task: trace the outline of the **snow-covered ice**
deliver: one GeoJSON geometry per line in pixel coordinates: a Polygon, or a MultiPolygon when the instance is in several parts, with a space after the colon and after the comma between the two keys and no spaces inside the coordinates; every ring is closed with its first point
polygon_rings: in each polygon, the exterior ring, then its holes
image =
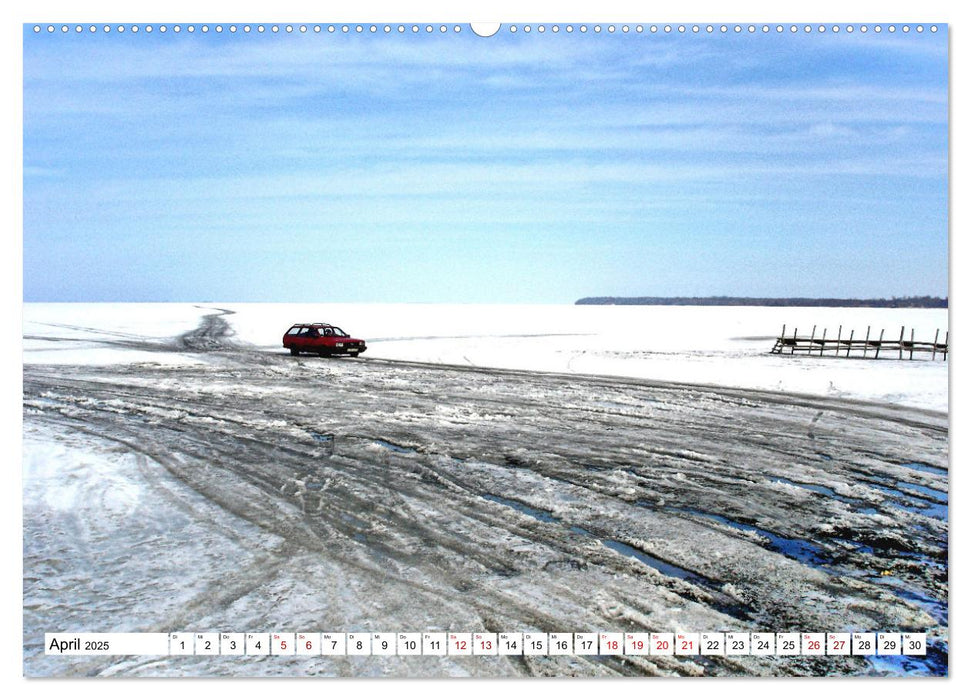
{"type": "Polygon", "coordinates": [[[169,339],[194,326],[213,306],[234,311],[227,319],[236,340],[266,351],[281,351],[281,336],[292,323],[312,321],[330,322],[368,341],[367,357],[474,366],[632,377],[871,400],[945,411],[948,406],[948,364],[942,361],[882,359],[878,360],[773,355],[768,354],[783,325],[807,335],[813,327],[833,338],[841,325],[843,338],[853,329],[860,338],[870,325],[874,338],[885,328],[888,337],[897,337],[902,326],[918,340],[932,340],[938,330],[942,341],[948,330],[948,310],[928,309],[580,306],[567,305],[288,304],[26,304],[24,308],[25,363],[200,362],[197,355],[150,351],[146,343],[169,339]]]}

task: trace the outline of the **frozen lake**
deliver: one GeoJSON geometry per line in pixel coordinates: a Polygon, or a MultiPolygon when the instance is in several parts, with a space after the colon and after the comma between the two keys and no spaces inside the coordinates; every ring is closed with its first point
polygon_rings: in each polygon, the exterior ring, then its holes
{"type": "Polygon", "coordinates": [[[161,355],[139,344],[174,337],[194,326],[214,306],[236,312],[227,318],[235,341],[263,350],[282,352],[281,336],[293,322],[327,321],[368,342],[367,357],[487,367],[632,377],[861,399],[948,411],[948,366],[947,362],[911,361],[779,356],[768,354],[783,325],[807,335],[814,325],[832,339],[842,324],[844,338],[853,330],[859,339],[870,325],[874,338],[885,328],[887,337],[898,337],[902,325],[919,340],[932,340],[939,329],[942,340],[949,327],[947,309],[913,309],[695,307],[324,304],[24,304],[25,363],[195,362],[199,359],[170,352],[161,355]]]}

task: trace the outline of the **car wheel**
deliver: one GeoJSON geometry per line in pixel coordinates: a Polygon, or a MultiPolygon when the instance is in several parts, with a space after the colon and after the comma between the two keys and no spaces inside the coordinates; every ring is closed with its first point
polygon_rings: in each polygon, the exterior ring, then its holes
{"type": "Polygon", "coordinates": [[[293,348],[290,348],[290,354],[294,356],[298,355],[298,350],[293,348]]]}

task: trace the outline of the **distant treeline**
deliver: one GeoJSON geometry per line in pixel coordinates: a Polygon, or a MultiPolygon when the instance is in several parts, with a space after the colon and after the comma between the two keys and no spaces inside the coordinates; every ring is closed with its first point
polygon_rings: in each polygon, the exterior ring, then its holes
{"type": "Polygon", "coordinates": [[[754,306],[777,307],[856,307],[879,308],[948,308],[948,298],[925,296],[898,297],[875,299],[805,298],[798,297],[788,298],[772,298],[713,296],[711,297],[588,297],[577,300],[575,305],[647,305],[670,306],[754,306]]]}

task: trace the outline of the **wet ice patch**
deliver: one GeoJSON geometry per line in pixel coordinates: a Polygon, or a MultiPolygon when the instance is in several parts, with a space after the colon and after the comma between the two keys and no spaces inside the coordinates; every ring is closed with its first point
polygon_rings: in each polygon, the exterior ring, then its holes
{"type": "Polygon", "coordinates": [[[770,549],[809,566],[817,568],[826,563],[827,559],[819,546],[802,539],[786,537],[753,525],[742,523],[723,516],[688,508],[678,510],[717,522],[739,531],[754,533],[768,541],[770,549]]]}
{"type": "Polygon", "coordinates": [[[601,542],[607,547],[625,556],[632,557],[641,562],[667,576],[680,579],[709,588],[717,588],[715,582],[699,574],[687,570],[653,556],[642,550],[638,549],[619,541],[610,539],[602,539],[601,542]]]}
{"type": "Polygon", "coordinates": [[[397,453],[403,453],[407,454],[412,453],[416,453],[417,449],[396,444],[392,442],[379,439],[373,439],[374,444],[397,453]]]}
{"type": "Polygon", "coordinates": [[[895,481],[893,486],[875,480],[863,479],[864,484],[886,495],[885,502],[893,507],[945,521],[948,519],[948,512],[947,493],[924,486],[901,481],[895,481]]]}
{"type": "Polygon", "coordinates": [[[531,507],[521,502],[491,494],[483,494],[482,497],[486,499],[509,507],[538,520],[545,522],[557,522],[560,520],[553,515],[552,512],[531,507]]]}
{"type": "Polygon", "coordinates": [[[798,482],[782,477],[777,477],[773,480],[777,483],[782,483],[793,486],[798,488],[805,489],[839,500],[845,500],[839,496],[830,488],[825,486],[803,482],[798,482]]]}
{"type": "MultiPolygon", "coordinates": [[[[849,506],[854,510],[863,514],[870,514],[878,512],[868,505],[865,501],[858,499],[845,496],[838,493],[832,488],[819,484],[797,481],[792,480],[784,477],[775,477],[774,482],[800,489],[804,489],[821,495],[849,506]]],[[[845,484],[839,484],[843,489],[847,488],[845,484]]]]}
{"type": "MultiPolygon", "coordinates": [[[[719,590],[719,586],[712,580],[700,574],[687,570],[667,561],[657,558],[643,550],[617,540],[598,537],[588,530],[582,527],[573,525],[568,528],[573,534],[596,539],[606,547],[626,556],[632,557],[666,576],[683,580],[693,584],[714,590],[719,590]]],[[[549,511],[543,510],[529,506],[519,501],[490,494],[482,494],[483,498],[514,509],[519,512],[540,521],[553,523],[561,521],[549,511]]]]}
{"type": "Polygon", "coordinates": [[[949,473],[947,470],[942,468],[923,463],[915,462],[908,463],[901,464],[902,467],[918,471],[938,475],[945,476],[949,473]]]}
{"type": "Polygon", "coordinates": [[[919,484],[915,484],[901,481],[896,484],[900,489],[916,491],[924,496],[929,500],[936,501],[940,504],[946,504],[948,499],[948,493],[919,484]]]}
{"type": "Polygon", "coordinates": [[[902,579],[884,577],[878,582],[906,600],[915,604],[929,614],[938,624],[946,625],[948,621],[948,606],[947,601],[941,601],[922,591],[909,587],[902,579]]]}

